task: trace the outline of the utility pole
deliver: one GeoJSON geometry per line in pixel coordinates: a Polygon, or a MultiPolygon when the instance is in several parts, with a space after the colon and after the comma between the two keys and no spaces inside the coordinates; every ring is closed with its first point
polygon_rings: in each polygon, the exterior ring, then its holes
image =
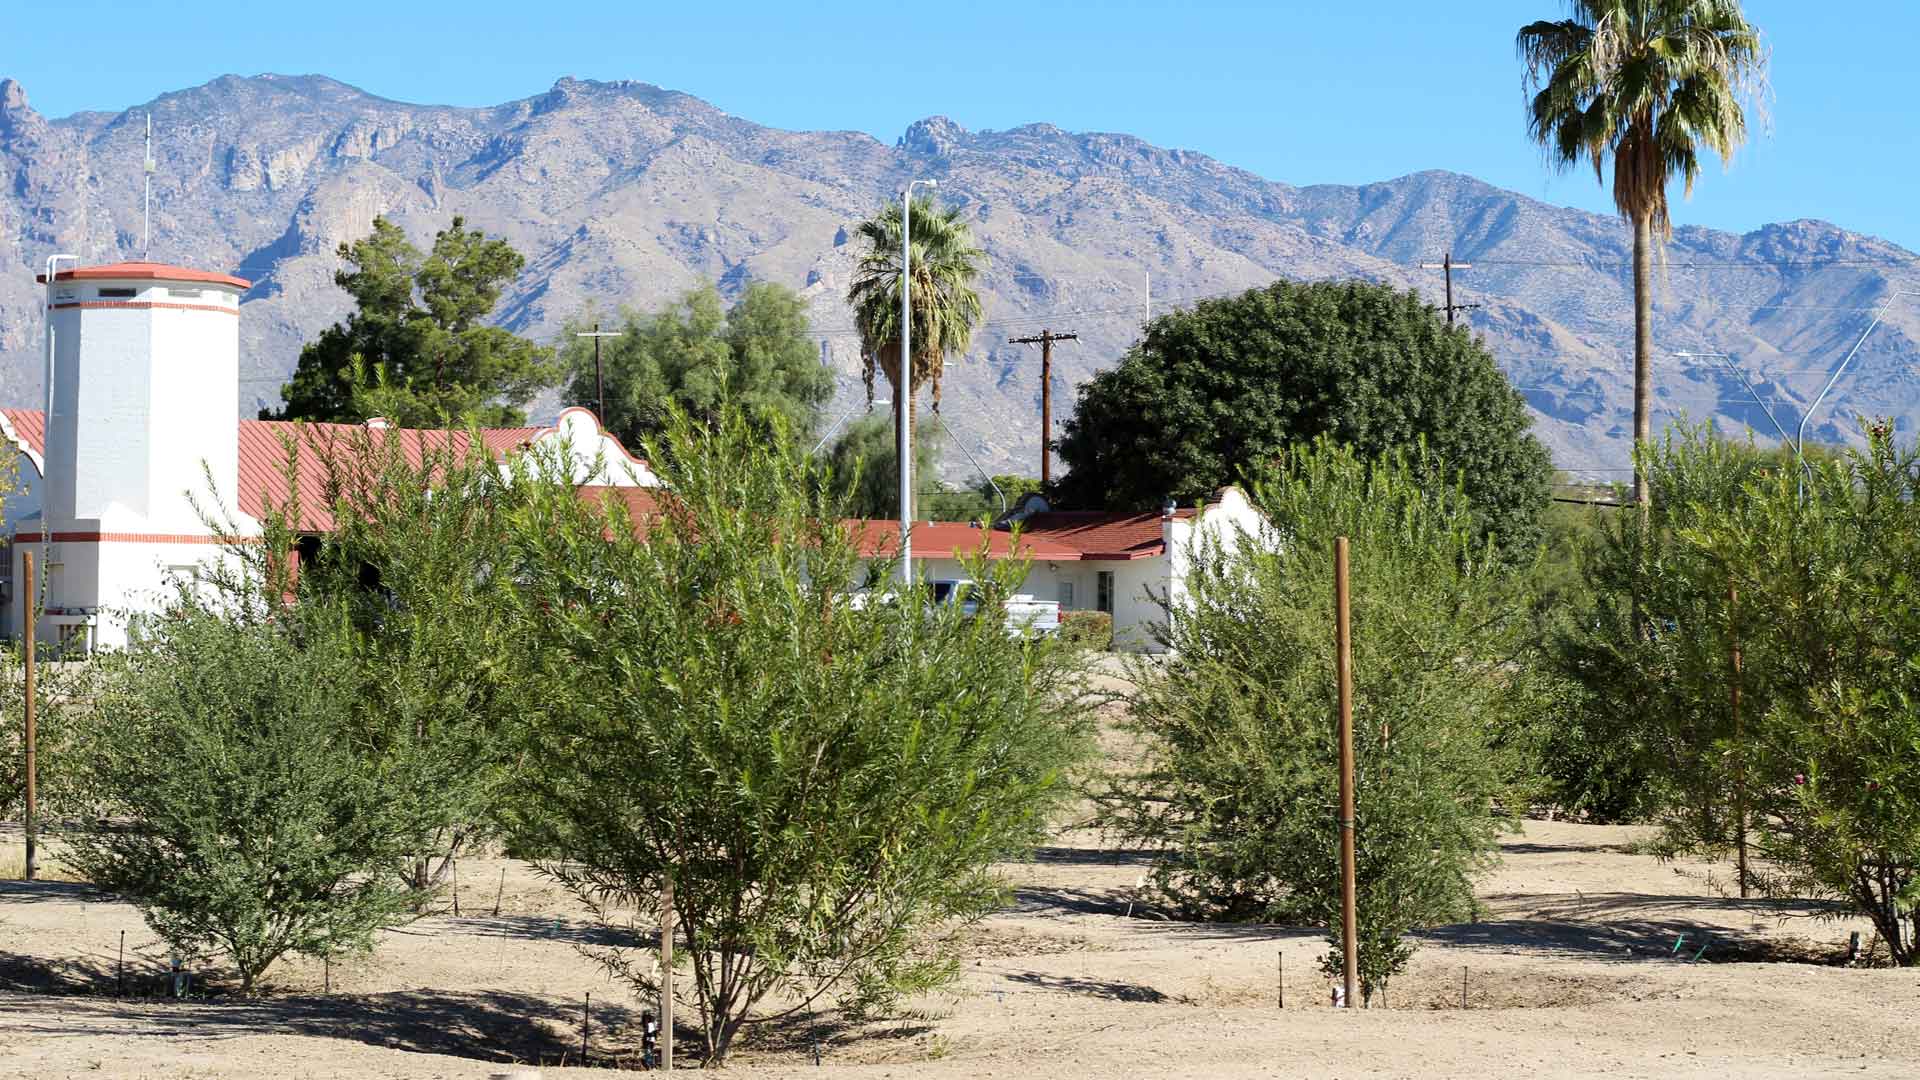
{"type": "Polygon", "coordinates": [[[25,793],[24,838],[25,847],[24,878],[29,881],[34,880],[37,872],[36,830],[37,767],[36,754],[36,713],[37,679],[35,651],[35,606],[33,553],[23,552],[22,606],[24,613],[24,747],[25,793]]]}
{"type": "Polygon", "coordinates": [[[1421,267],[1427,269],[1440,269],[1444,270],[1445,288],[1445,303],[1443,307],[1449,326],[1455,324],[1455,312],[1463,310],[1476,309],[1482,306],[1478,303],[1466,304],[1455,304],[1453,299],[1452,274],[1455,269],[1467,269],[1472,267],[1472,263],[1457,263],[1452,260],[1449,250],[1440,263],[1421,263],[1421,267]]]}
{"type": "Polygon", "coordinates": [[[623,337],[622,331],[601,332],[600,324],[596,321],[591,332],[576,332],[575,337],[593,338],[596,382],[597,416],[600,424],[603,428],[607,425],[608,419],[606,414],[601,347],[601,339],[623,337]]]}
{"type": "Polygon", "coordinates": [[[1342,894],[1341,908],[1344,988],[1344,1007],[1354,1009],[1358,988],[1357,926],[1357,891],[1352,694],[1352,677],[1348,538],[1340,535],[1335,541],[1336,656],[1338,692],[1339,815],[1342,894]]]}
{"type": "Polygon", "coordinates": [[[1051,435],[1051,354],[1054,341],[1077,341],[1077,333],[1056,334],[1049,330],[1044,330],[1040,335],[1008,339],[1010,344],[1042,345],[1042,382],[1041,405],[1042,438],[1041,457],[1041,481],[1043,488],[1050,484],[1050,465],[1052,448],[1051,435]]]}

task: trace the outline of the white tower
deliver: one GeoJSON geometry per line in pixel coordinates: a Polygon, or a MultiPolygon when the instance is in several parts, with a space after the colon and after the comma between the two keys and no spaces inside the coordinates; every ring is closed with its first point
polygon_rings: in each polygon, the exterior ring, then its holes
{"type": "MultiPolygon", "coordinates": [[[[183,572],[217,554],[204,514],[234,515],[238,468],[238,319],[240,295],[251,283],[236,277],[152,263],[134,262],[59,271],[52,286],[53,392],[47,435],[44,514],[52,542],[46,569],[46,620],[52,627],[89,625],[92,644],[113,646],[125,641],[126,615],[152,606],[155,563],[183,572]]],[[[25,522],[14,547],[37,546],[25,522]]]]}

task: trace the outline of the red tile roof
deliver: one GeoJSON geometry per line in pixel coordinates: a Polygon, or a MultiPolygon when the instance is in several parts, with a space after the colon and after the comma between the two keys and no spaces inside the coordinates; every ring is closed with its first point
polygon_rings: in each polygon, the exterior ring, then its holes
{"type": "MultiPolygon", "coordinates": [[[[916,558],[947,558],[980,550],[983,538],[988,542],[988,558],[1026,557],[1042,561],[1125,561],[1159,556],[1165,549],[1162,515],[1155,513],[1049,512],[1031,514],[1023,523],[1017,549],[1010,529],[982,529],[974,524],[943,522],[916,522],[913,528],[912,543],[916,558]]],[[[863,554],[873,557],[895,554],[898,543],[898,522],[893,520],[865,519],[849,523],[857,530],[863,554]]],[[[1193,509],[1176,511],[1176,518],[1192,518],[1193,509]]]]}
{"type": "MultiPolygon", "coordinates": [[[[250,288],[252,282],[235,276],[151,262],[133,261],[119,263],[80,267],[56,272],[56,281],[83,280],[155,280],[208,283],[225,285],[244,290],[250,288]]],[[[36,276],[36,282],[44,284],[47,276],[43,273],[36,276]]]]}
{"type": "Polygon", "coordinates": [[[45,419],[43,411],[12,408],[0,409],[15,433],[31,450],[34,454],[39,455],[44,459],[45,447],[45,419]]]}
{"type": "MultiPolygon", "coordinates": [[[[242,420],[238,421],[238,509],[257,518],[270,506],[284,505],[292,492],[286,467],[290,445],[298,451],[296,477],[304,500],[299,531],[324,532],[333,528],[331,516],[321,503],[326,474],[324,458],[337,447],[350,445],[355,433],[398,438],[407,460],[417,465],[427,447],[465,449],[470,438],[466,432],[393,428],[373,428],[359,424],[242,420]]],[[[45,424],[42,410],[0,409],[23,443],[45,458],[45,424]]],[[[521,427],[480,430],[481,444],[497,456],[525,446],[551,428],[521,427]]]]}

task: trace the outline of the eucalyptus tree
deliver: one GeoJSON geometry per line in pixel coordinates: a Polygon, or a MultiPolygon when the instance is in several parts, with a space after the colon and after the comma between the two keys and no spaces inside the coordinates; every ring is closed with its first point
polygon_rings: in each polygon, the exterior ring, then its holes
{"type": "MultiPolygon", "coordinates": [[[[1603,184],[1611,162],[1614,205],[1633,228],[1635,336],[1635,444],[1643,448],[1651,436],[1651,262],[1656,240],[1671,239],[1667,183],[1678,175],[1688,195],[1700,171],[1700,151],[1704,146],[1728,163],[1747,135],[1747,108],[1764,98],[1766,56],[1759,32],[1746,20],[1738,0],[1569,0],[1566,19],[1530,23],[1518,32],[1516,46],[1526,66],[1527,130],[1557,169],[1569,169],[1584,159],[1603,184]]],[[[1643,507],[1652,499],[1644,472],[1636,469],[1633,495],[1643,507]]]]}

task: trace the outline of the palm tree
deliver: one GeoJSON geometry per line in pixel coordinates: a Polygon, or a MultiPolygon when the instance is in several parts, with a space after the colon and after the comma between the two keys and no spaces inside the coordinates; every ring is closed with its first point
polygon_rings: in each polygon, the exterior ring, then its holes
{"type": "MultiPolygon", "coordinates": [[[[1612,191],[1617,209],[1633,226],[1635,329],[1635,446],[1638,451],[1651,437],[1651,289],[1649,263],[1656,231],[1662,241],[1672,238],[1666,189],[1672,175],[1682,176],[1688,196],[1700,169],[1699,148],[1708,146],[1727,164],[1746,136],[1745,104],[1764,100],[1766,57],[1759,33],[1745,19],[1738,0],[1568,0],[1569,18],[1531,23],[1518,31],[1516,47],[1527,67],[1528,131],[1556,167],[1565,170],[1585,158],[1603,184],[1609,157],[1613,165],[1612,191]]],[[[1641,507],[1651,504],[1645,476],[1636,461],[1633,495],[1641,507]]]]}
{"type": "MultiPolygon", "coordinates": [[[[930,197],[913,200],[911,213],[912,269],[912,385],[931,384],[934,410],[938,412],[945,357],[968,349],[983,308],[974,287],[985,252],[974,245],[972,235],[958,208],[938,209],[930,197]]],[[[867,243],[847,295],[860,336],[868,401],[873,401],[873,376],[877,366],[891,385],[897,448],[902,416],[902,408],[913,409],[915,404],[900,392],[900,303],[901,205],[895,201],[859,226],[855,234],[867,243]]]]}

